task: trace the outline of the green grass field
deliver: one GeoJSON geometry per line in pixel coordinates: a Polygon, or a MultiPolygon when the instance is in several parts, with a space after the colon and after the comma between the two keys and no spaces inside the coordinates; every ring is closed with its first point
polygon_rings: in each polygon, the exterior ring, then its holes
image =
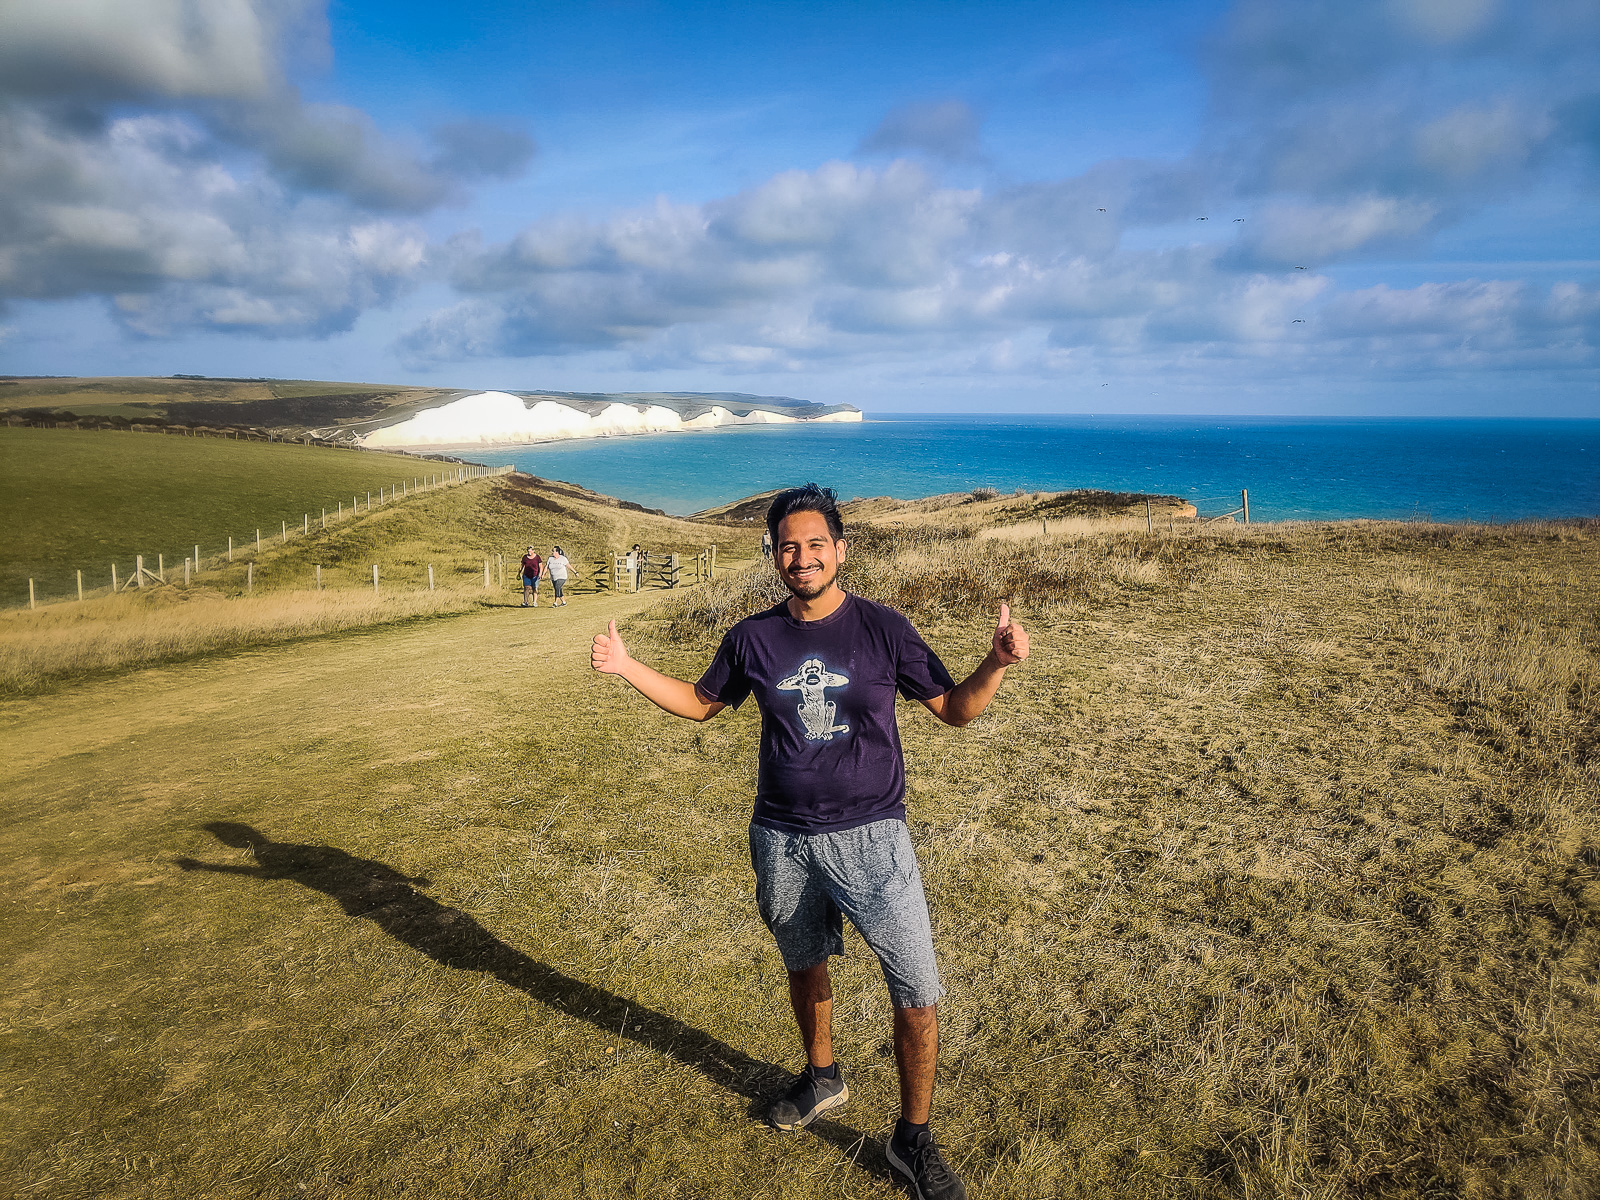
{"type": "MultiPolygon", "coordinates": [[[[954,731],[903,705],[911,811],[948,988],[936,1128],[979,1200],[1066,1197],[1592,1197],[1600,1180],[1600,628],[1593,527],[1502,529],[1367,525],[1146,534],[1075,527],[1047,538],[1001,538],[928,525],[859,536],[851,585],[905,607],[958,675],[983,654],[998,596],[1034,631],[1034,655],[972,728],[954,731]]],[[[753,1119],[800,1061],[779,962],[754,908],[745,840],[759,724],[752,705],[701,727],[672,719],[586,666],[589,637],[615,615],[641,658],[691,677],[707,663],[721,627],[770,591],[754,574],[649,609],[650,596],[580,596],[565,610],[496,609],[212,656],[0,702],[0,903],[5,904],[0,1180],[27,1197],[900,1197],[879,1148],[895,1114],[886,997],[875,965],[855,937],[835,973],[837,1046],[855,1098],[802,1135],[779,1137],[753,1119]]]]}
{"type": "Polygon", "coordinates": [[[223,552],[231,535],[241,547],[253,547],[256,530],[277,536],[284,520],[299,528],[306,513],[316,526],[322,508],[350,510],[353,497],[377,491],[447,467],[398,455],[341,451],[305,446],[119,432],[0,428],[0,504],[8,524],[0,556],[0,607],[27,603],[27,578],[34,578],[41,597],[56,599],[75,594],[75,570],[83,569],[87,586],[108,586],[112,561],[125,579],[139,553],[153,566],[159,553],[179,568],[198,543],[205,558],[223,552]]]}

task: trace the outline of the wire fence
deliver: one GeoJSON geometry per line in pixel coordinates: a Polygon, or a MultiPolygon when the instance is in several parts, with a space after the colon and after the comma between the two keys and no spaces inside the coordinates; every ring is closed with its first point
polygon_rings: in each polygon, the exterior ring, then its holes
{"type": "MultiPolygon", "coordinates": [[[[180,577],[186,586],[211,576],[206,582],[216,582],[216,574],[236,565],[244,565],[246,591],[254,591],[257,571],[256,559],[271,549],[286,547],[294,540],[307,540],[336,526],[416,495],[512,473],[512,466],[492,467],[468,464],[416,475],[377,490],[352,493],[348,507],[341,498],[332,508],[319,507],[316,513],[302,512],[300,522],[294,523],[287,517],[281,518],[279,530],[259,526],[242,538],[230,534],[211,543],[213,552],[204,555],[198,542],[179,564],[177,555],[169,567],[165,553],[134,555],[132,565],[111,560],[103,567],[75,570],[75,592],[55,597],[56,602],[87,599],[127,591],[176,585],[180,577]]],[[[35,578],[28,578],[28,608],[33,609],[51,601],[41,595],[35,578]]],[[[315,570],[315,586],[321,589],[321,566],[315,570]]],[[[431,564],[428,587],[434,586],[431,564]]]]}

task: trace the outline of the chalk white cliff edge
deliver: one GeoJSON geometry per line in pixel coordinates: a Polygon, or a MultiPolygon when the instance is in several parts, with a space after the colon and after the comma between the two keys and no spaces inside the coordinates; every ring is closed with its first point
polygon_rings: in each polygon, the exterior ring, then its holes
{"type": "Polygon", "coordinates": [[[661,405],[610,403],[594,416],[554,400],[542,400],[530,405],[517,396],[495,390],[464,397],[434,409],[425,410],[403,422],[372,431],[359,439],[362,445],[375,448],[509,444],[633,434],[700,430],[733,425],[802,423],[811,421],[831,423],[861,421],[860,411],[837,411],[814,417],[794,417],[756,408],[741,416],[719,405],[685,421],[676,411],[661,405]]]}

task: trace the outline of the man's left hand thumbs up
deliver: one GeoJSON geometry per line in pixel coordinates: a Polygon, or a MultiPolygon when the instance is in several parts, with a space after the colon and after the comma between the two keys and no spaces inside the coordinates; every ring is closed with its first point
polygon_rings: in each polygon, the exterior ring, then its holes
{"type": "Polygon", "coordinates": [[[1001,602],[999,620],[993,636],[993,651],[1001,666],[1012,665],[1028,657],[1029,651],[1028,635],[1021,625],[1012,621],[1008,604],[1001,602]]]}

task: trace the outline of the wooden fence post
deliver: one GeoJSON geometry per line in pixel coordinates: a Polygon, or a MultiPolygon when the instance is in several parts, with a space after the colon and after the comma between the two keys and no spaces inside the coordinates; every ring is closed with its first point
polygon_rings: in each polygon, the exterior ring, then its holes
{"type": "Polygon", "coordinates": [[[321,564],[315,564],[315,587],[318,592],[322,589],[321,564]]]}
{"type": "Polygon", "coordinates": [[[29,606],[30,610],[34,610],[36,606],[35,591],[35,584],[34,579],[30,577],[29,582],[29,606]]]}
{"type": "Polygon", "coordinates": [[[286,519],[281,519],[281,544],[286,544],[287,538],[287,530],[286,519]]]}
{"type": "Polygon", "coordinates": [[[1147,522],[1147,533],[1153,533],[1153,527],[1151,507],[1151,502],[1147,498],[1145,502],[1147,522]]]}
{"type": "Polygon", "coordinates": [[[113,594],[117,592],[118,588],[118,579],[116,565],[113,561],[111,567],[112,589],[113,594]]]}
{"type": "Polygon", "coordinates": [[[680,556],[676,551],[668,556],[667,570],[668,582],[667,586],[674,589],[678,587],[680,582],[680,556]]]}
{"type": "Polygon", "coordinates": [[[431,591],[435,589],[434,575],[434,569],[431,563],[428,566],[428,582],[429,590],[431,591]]]}
{"type": "Polygon", "coordinates": [[[142,590],[144,585],[144,578],[145,570],[143,564],[143,558],[140,554],[136,559],[135,583],[136,587],[142,590]]]}
{"type": "Polygon", "coordinates": [[[247,591],[253,593],[253,578],[255,563],[256,562],[252,561],[247,564],[247,591]]]}
{"type": "Polygon", "coordinates": [[[309,532],[309,518],[308,514],[303,514],[303,536],[308,536],[309,532]]]}
{"type": "Polygon", "coordinates": [[[191,560],[186,556],[184,566],[184,575],[186,588],[190,585],[191,579],[191,572],[190,568],[191,560]]]}
{"type": "Polygon", "coordinates": [[[233,538],[230,536],[228,540],[227,560],[231,563],[233,560],[233,538]]]}
{"type": "Polygon", "coordinates": [[[367,493],[367,511],[370,512],[372,507],[372,499],[370,489],[367,493]]]}
{"type": "Polygon", "coordinates": [[[491,564],[489,558],[483,559],[483,577],[485,590],[489,590],[492,588],[491,577],[491,564]]]}
{"type": "Polygon", "coordinates": [[[321,528],[325,530],[326,528],[326,511],[325,507],[321,509],[321,528]]]}
{"type": "Polygon", "coordinates": [[[378,565],[373,563],[372,570],[372,576],[375,595],[379,595],[379,584],[380,578],[378,565]]]}
{"type": "Polygon", "coordinates": [[[1243,518],[1244,523],[1248,525],[1250,522],[1249,497],[1247,489],[1241,489],[1241,495],[1243,518]]]}
{"type": "Polygon", "coordinates": [[[256,531],[256,548],[259,556],[261,550],[261,532],[259,528],[256,531]]]}
{"type": "Polygon", "coordinates": [[[193,547],[194,553],[194,568],[197,573],[201,568],[201,563],[198,543],[193,547]]]}
{"type": "Polygon", "coordinates": [[[158,554],[158,566],[157,577],[164,583],[166,582],[164,566],[164,554],[158,554]]]}
{"type": "Polygon", "coordinates": [[[81,569],[77,571],[77,589],[78,601],[81,603],[83,599],[83,590],[82,573],[81,569]]]}

